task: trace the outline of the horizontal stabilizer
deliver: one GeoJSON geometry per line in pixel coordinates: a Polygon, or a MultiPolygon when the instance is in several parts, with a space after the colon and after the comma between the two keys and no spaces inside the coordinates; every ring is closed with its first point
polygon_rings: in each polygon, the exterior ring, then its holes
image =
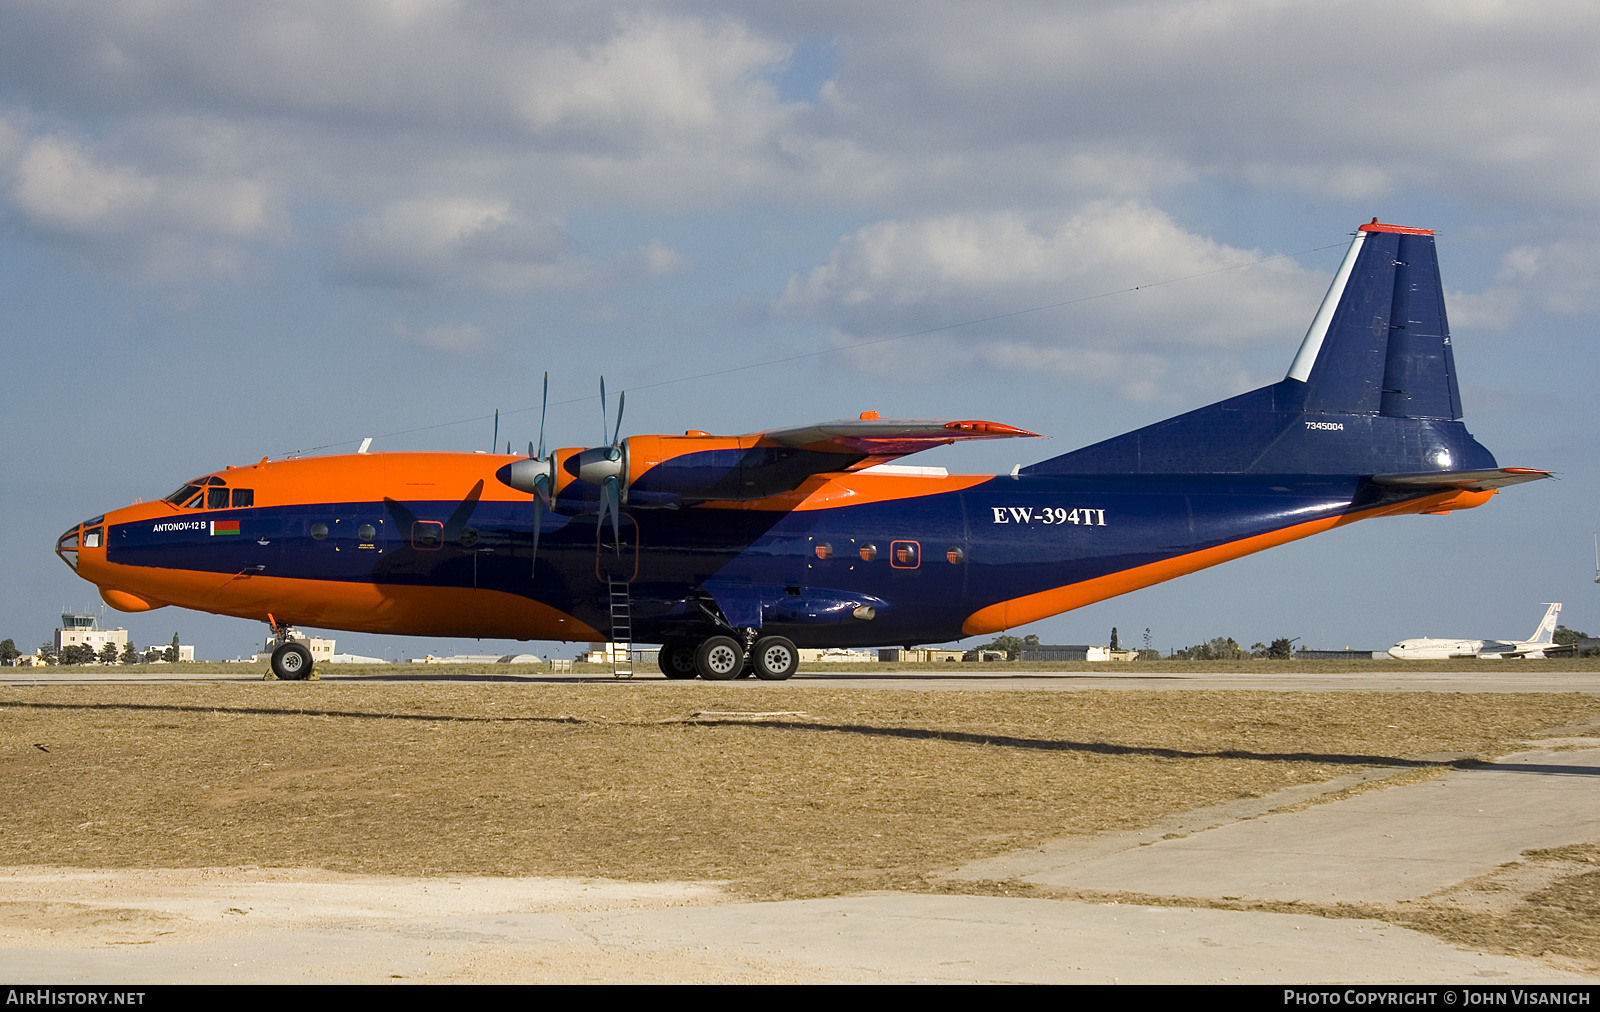
{"type": "Polygon", "coordinates": [[[1501,468],[1464,471],[1390,473],[1373,475],[1370,480],[1379,485],[1414,488],[1447,488],[1465,491],[1484,491],[1552,477],[1551,472],[1522,468],[1501,468]]]}

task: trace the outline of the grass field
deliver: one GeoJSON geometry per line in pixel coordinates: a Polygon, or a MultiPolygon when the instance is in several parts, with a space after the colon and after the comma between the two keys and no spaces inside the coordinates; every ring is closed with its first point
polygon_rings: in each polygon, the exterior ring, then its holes
{"type": "MultiPolygon", "coordinates": [[[[1145,827],[1185,810],[1379,766],[1406,778],[1436,775],[1464,758],[1503,755],[1531,735],[1562,728],[1600,732],[1600,697],[1578,694],[1189,691],[935,692],[841,689],[797,682],[729,685],[655,682],[562,684],[326,682],[0,687],[0,865],[107,867],[307,866],[376,874],[594,876],[636,880],[716,880],[753,899],[816,896],[870,889],[947,889],[939,874],[961,863],[1066,835],[1145,827]]],[[[1600,890],[1578,868],[1535,907],[1600,924],[1600,890]]],[[[1496,933],[1483,917],[1452,914],[1429,930],[1496,933]]],[[[1600,961],[1593,937],[1572,958],[1600,961]]]]}

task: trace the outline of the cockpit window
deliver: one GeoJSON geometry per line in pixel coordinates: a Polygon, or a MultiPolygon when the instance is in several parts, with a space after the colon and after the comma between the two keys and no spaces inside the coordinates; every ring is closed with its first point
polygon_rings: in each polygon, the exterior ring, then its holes
{"type": "Polygon", "coordinates": [[[188,509],[217,509],[228,508],[230,504],[234,507],[248,507],[253,505],[253,489],[227,489],[225,479],[212,475],[191,480],[167,497],[165,501],[188,509]]]}

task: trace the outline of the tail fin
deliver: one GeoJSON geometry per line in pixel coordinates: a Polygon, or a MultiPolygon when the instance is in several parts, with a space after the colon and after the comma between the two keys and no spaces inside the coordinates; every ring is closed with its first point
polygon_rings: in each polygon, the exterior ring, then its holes
{"type": "Polygon", "coordinates": [[[1529,642],[1545,644],[1553,643],[1553,638],[1557,625],[1558,617],[1562,607],[1562,603],[1550,603],[1547,611],[1529,642]]]}
{"type": "Polygon", "coordinates": [[[1283,381],[1025,468],[1031,474],[1146,473],[1278,473],[1357,474],[1448,471],[1496,468],[1493,456],[1472,438],[1460,421],[1460,399],[1432,231],[1374,222],[1360,227],[1283,381]]]}

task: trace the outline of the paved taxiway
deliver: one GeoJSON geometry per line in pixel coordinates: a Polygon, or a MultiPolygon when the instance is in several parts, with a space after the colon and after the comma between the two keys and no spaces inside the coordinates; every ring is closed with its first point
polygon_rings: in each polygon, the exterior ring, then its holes
{"type": "MultiPolygon", "coordinates": [[[[1045,691],[1187,689],[1214,690],[1424,692],[1578,692],[1600,695],[1600,671],[1568,671],[1544,667],[1544,662],[1510,662],[1512,667],[1487,662],[1479,669],[1422,672],[1376,666],[1370,671],[1321,673],[1155,672],[981,672],[948,674],[940,671],[918,670],[871,674],[812,669],[799,672],[794,681],[849,689],[903,689],[949,691],[1045,691]]],[[[62,667],[6,669],[0,676],[0,684],[13,686],[105,683],[260,682],[260,670],[233,672],[224,664],[202,671],[120,674],[116,668],[62,667]]],[[[458,681],[559,685],[587,683],[610,684],[619,680],[605,674],[551,675],[534,672],[457,672],[442,664],[417,672],[405,666],[348,676],[332,665],[318,668],[318,678],[327,681],[397,682],[458,681]]],[[[759,688],[772,684],[749,678],[717,684],[726,688],[759,688]]],[[[666,681],[658,672],[641,668],[638,680],[666,681]]]]}
{"type": "MultiPolygon", "coordinates": [[[[1547,740],[1492,764],[1298,807],[1383,770],[1194,812],[1146,831],[1065,841],[950,870],[952,880],[1015,880],[1047,887],[1160,897],[1160,905],[973,895],[874,894],[774,903],[722,902],[713,885],[519,880],[366,878],[322,872],[251,869],[88,872],[41,868],[0,870],[0,908],[56,911],[55,929],[43,932],[13,918],[0,941],[0,975],[39,982],[586,981],[1359,982],[1466,983],[1597,980],[1530,960],[1471,952],[1385,921],[1203,907],[1214,900],[1390,903],[1437,893],[1501,868],[1527,850],[1600,840],[1600,738],[1588,729],[1547,740]]],[[[933,672],[870,678],[823,675],[829,685],[941,689],[1222,688],[1482,692],[1527,691],[1600,692],[1600,674],[1531,670],[1409,675],[1030,675],[954,678],[933,672]]]]}

